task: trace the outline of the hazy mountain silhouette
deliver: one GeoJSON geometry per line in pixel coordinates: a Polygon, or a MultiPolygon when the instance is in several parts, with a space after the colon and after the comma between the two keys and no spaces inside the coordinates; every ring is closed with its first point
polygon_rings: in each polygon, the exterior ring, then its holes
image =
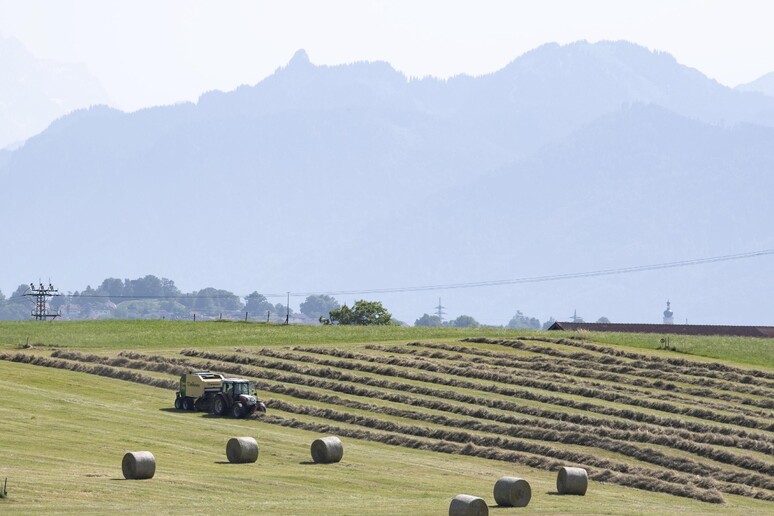
{"type": "Polygon", "coordinates": [[[740,91],[755,92],[762,93],[770,96],[774,96],[774,72],[771,72],[749,83],[740,85],[735,88],[740,91]]]}
{"type": "MultiPolygon", "coordinates": [[[[410,80],[383,62],[315,67],[302,50],[265,81],[227,93],[207,92],[197,103],[147,109],[128,114],[102,107],[79,111],[61,119],[15,152],[0,156],[1,217],[15,221],[0,232],[5,247],[24,251],[1,254],[4,292],[44,274],[74,290],[110,277],[138,277],[148,273],[171,278],[185,291],[214,286],[242,294],[329,291],[460,283],[603,269],[774,248],[768,222],[774,218],[767,199],[774,156],[774,97],[731,90],[672,59],[626,42],[580,43],[564,46],[549,44],[523,55],[499,71],[482,77],[410,80]],[[34,208],[36,200],[45,200],[45,209],[34,208]]],[[[668,296],[683,310],[693,310],[693,322],[764,323],[773,267],[763,259],[697,268],[483,290],[442,291],[445,306],[485,322],[506,324],[517,309],[534,316],[564,318],[578,307],[589,318],[654,322],[668,296]]],[[[379,298],[402,319],[412,321],[436,304],[439,292],[345,297],[339,299],[379,298]]]]}
{"type": "Polygon", "coordinates": [[[35,58],[17,39],[0,37],[0,68],[2,72],[0,83],[0,149],[10,145],[17,144],[43,130],[55,119],[76,109],[107,102],[107,96],[98,81],[90,75],[85,66],[66,64],[35,58]]]}

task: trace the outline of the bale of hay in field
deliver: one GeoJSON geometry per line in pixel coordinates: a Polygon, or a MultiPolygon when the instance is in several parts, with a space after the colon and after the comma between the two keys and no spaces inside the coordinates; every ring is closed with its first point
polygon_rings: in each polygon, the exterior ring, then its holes
{"type": "Polygon", "coordinates": [[[530,484],[525,480],[517,477],[505,476],[496,481],[494,488],[494,497],[496,502],[499,506],[512,507],[523,507],[527,506],[531,499],[531,489],[530,484]]]}
{"type": "Polygon", "coordinates": [[[230,439],[227,444],[226,451],[227,458],[230,463],[252,463],[256,462],[259,454],[259,449],[257,441],[251,437],[236,437],[230,439]]]}
{"type": "Polygon", "coordinates": [[[138,452],[129,452],[124,455],[122,462],[122,470],[125,479],[139,480],[142,479],[149,479],[154,476],[156,468],[155,456],[150,451],[140,451],[138,452]]]}
{"type": "Polygon", "coordinates": [[[340,439],[334,436],[328,436],[330,437],[321,438],[314,440],[311,446],[311,452],[312,458],[315,463],[332,463],[339,462],[343,456],[343,445],[340,439]]]}
{"type": "Polygon", "coordinates": [[[488,516],[488,507],[486,503],[482,498],[465,494],[459,494],[452,501],[449,508],[449,516],[488,516]]]}
{"type": "Polygon", "coordinates": [[[575,467],[563,467],[558,471],[557,482],[557,490],[560,494],[585,495],[588,484],[588,475],[586,469],[575,467]]]}

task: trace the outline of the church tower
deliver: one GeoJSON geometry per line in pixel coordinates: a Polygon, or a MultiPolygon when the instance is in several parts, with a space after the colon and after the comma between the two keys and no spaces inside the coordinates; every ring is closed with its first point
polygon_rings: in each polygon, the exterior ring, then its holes
{"type": "Polygon", "coordinates": [[[663,324],[667,324],[670,325],[674,324],[673,313],[670,308],[671,303],[668,299],[667,303],[667,307],[665,311],[663,313],[663,324]]]}

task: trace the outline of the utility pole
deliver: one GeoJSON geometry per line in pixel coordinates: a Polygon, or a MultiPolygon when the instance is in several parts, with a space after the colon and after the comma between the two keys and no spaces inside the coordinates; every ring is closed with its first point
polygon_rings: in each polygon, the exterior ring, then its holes
{"type": "Polygon", "coordinates": [[[446,313],[444,312],[444,308],[441,303],[441,298],[439,297],[438,307],[435,307],[436,311],[436,315],[438,316],[441,323],[443,322],[443,317],[446,313]]]}
{"type": "Polygon", "coordinates": [[[290,292],[287,292],[286,319],[285,324],[288,325],[289,325],[289,310],[290,312],[289,304],[290,292]]]}
{"type": "Polygon", "coordinates": [[[61,315],[59,312],[55,313],[48,313],[48,299],[52,297],[61,295],[58,290],[53,287],[50,282],[47,289],[42,283],[39,283],[39,288],[36,288],[33,283],[30,283],[30,288],[23,294],[34,298],[34,307],[31,316],[35,318],[35,320],[46,320],[50,318],[55,318],[61,315]]]}

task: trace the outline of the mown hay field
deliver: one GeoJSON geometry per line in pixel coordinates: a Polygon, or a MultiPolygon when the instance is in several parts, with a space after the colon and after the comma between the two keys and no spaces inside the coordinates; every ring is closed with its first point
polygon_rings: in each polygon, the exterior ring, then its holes
{"type": "MultiPolygon", "coordinates": [[[[774,368],[690,356],[668,351],[595,342],[594,336],[510,332],[506,330],[434,331],[273,327],[259,324],[209,323],[111,323],[73,326],[54,324],[0,326],[0,387],[5,394],[0,410],[0,481],[8,476],[8,498],[0,500],[0,511],[21,514],[141,510],[152,513],[371,514],[445,514],[455,494],[479,495],[494,507],[493,486],[503,475],[524,478],[532,485],[531,512],[583,514],[772,513],[774,502],[774,368]],[[178,376],[189,369],[206,369],[255,380],[268,414],[241,420],[173,409],[178,376]],[[157,462],[154,479],[124,481],[120,461],[127,451],[151,450],[157,462]],[[556,491],[556,473],[563,466],[586,468],[590,482],[586,496],[559,496],[556,491]],[[343,460],[333,464],[313,464],[309,447],[316,438],[337,435],[344,444],[343,460]],[[230,438],[253,436],[261,449],[256,463],[229,464],[224,450],[230,438]],[[86,343],[78,346],[78,336],[91,331],[86,343]]],[[[770,340],[744,344],[764,347],[763,362],[774,354],[770,340]]]]}

